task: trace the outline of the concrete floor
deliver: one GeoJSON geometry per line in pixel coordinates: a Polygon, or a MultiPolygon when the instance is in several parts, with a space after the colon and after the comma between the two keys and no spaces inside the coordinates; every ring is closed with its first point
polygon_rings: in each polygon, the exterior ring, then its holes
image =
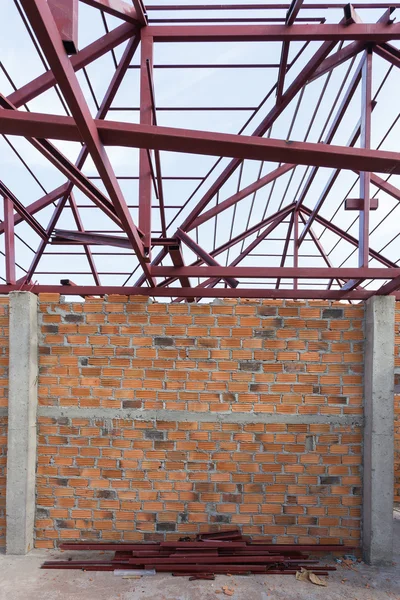
{"type": "MultiPolygon", "coordinates": [[[[174,578],[170,575],[160,575],[134,580],[124,580],[109,573],[88,573],[77,571],[59,571],[39,570],[42,561],[60,557],[74,556],[78,553],[61,553],[57,551],[34,551],[25,557],[11,557],[0,554],[0,600],[26,600],[32,598],[43,600],[221,600],[226,597],[222,591],[222,585],[234,590],[233,600],[328,600],[400,600],[400,510],[396,510],[394,519],[395,541],[395,559],[392,567],[379,569],[357,564],[354,570],[338,565],[338,570],[329,576],[328,587],[318,587],[308,582],[296,581],[294,576],[260,576],[240,577],[216,576],[216,581],[201,581],[189,582],[187,578],[174,578]]],[[[84,552],[78,555],[83,558],[84,552]]]]}

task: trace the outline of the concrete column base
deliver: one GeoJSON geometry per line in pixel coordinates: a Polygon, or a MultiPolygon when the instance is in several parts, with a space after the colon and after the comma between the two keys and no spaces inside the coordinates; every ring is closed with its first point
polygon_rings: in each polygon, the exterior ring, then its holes
{"type": "Polygon", "coordinates": [[[366,301],[366,316],[364,378],[365,412],[364,449],[363,516],[363,552],[366,563],[374,565],[388,565],[392,564],[393,542],[394,455],[394,339],[395,317],[395,298],[391,296],[375,296],[366,301]]]}
{"type": "Polygon", "coordinates": [[[35,509],[36,434],[38,362],[38,308],[37,296],[28,292],[11,292],[10,297],[10,320],[9,385],[7,476],[6,499],[6,554],[25,554],[33,548],[35,509]]]}

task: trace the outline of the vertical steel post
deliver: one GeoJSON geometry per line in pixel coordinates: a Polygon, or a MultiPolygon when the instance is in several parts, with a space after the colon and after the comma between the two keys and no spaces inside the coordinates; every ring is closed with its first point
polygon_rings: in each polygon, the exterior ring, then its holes
{"type": "MultiPolygon", "coordinates": [[[[294,234],[293,245],[293,266],[298,268],[299,245],[299,215],[298,210],[295,209],[293,213],[293,230],[294,234]]],[[[293,281],[293,288],[298,290],[298,280],[296,277],[293,281]]]]}
{"type": "Polygon", "coordinates": [[[3,200],[4,212],[4,224],[5,246],[5,262],[6,278],[7,284],[16,284],[15,254],[14,222],[14,217],[13,204],[10,198],[5,195],[3,200]]]}
{"type": "MultiPolygon", "coordinates": [[[[143,241],[144,249],[149,252],[151,244],[151,212],[152,190],[152,177],[150,161],[150,153],[145,149],[141,148],[139,154],[139,228],[144,234],[143,241]]],[[[148,68],[153,71],[153,38],[142,34],[141,41],[140,91],[140,124],[149,125],[153,125],[153,119],[150,82],[148,74],[148,68]]]]}
{"type": "MultiPolygon", "coordinates": [[[[371,172],[360,172],[360,196],[363,202],[363,208],[360,212],[359,221],[359,255],[358,266],[367,268],[369,259],[369,221],[370,199],[370,188],[371,172]]],[[[372,101],[372,50],[369,49],[363,66],[362,75],[362,103],[361,126],[361,147],[369,149],[371,145],[371,123],[372,101]]]]}

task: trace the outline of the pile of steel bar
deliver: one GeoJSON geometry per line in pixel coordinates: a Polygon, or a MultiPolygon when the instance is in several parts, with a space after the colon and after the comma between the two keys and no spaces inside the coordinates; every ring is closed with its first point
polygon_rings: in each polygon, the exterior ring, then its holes
{"type": "Polygon", "coordinates": [[[48,561],[43,564],[41,568],[52,569],[80,569],[88,571],[143,570],[153,569],[157,572],[169,572],[177,576],[191,576],[198,578],[215,574],[270,574],[293,575],[303,567],[319,575],[328,575],[328,571],[336,570],[331,566],[318,566],[318,560],[309,558],[310,554],[334,552],[347,552],[353,549],[340,545],[286,545],[266,544],[261,541],[253,541],[249,538],[243,537],[238,530],[224,532],[201,534],[197,536],[195,541],[180,540],[176,541],[141,543],[65,543],[60,546],[62,550],[104,551],[114,551],[114,556],[105,560],[86,560],[48,561]]]}

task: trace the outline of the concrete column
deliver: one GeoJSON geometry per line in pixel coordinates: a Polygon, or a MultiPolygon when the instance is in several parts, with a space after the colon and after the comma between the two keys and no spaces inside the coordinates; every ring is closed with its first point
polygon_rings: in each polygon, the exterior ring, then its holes
{"type": "Polygon", "coordinates": [[[6,503],[6,550],[8,554],[26,554],[33,546],[35,507],[36,434],[38,355],[38,317],[37,296],[28,292],[10,292],[9,371],[8,439],[6,503]]]}
{"type": "Polygon", "coordinates": [[[395,298],[391,296],[375,296],[366,301],[365,359],[364,364],[364,403],[365,419],[364,442],[363,525],[363,546],[364,558],[369,564],[378,565],[392,564],[393,538],[394,435],[394,348],[395,298]]]}

